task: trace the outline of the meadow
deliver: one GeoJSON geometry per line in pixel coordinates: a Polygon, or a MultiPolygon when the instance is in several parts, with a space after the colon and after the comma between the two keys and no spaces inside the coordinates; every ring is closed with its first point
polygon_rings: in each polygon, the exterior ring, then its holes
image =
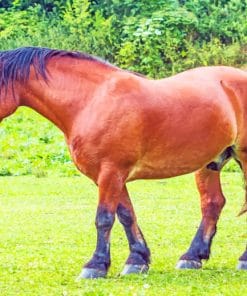
{"type": "MultiPolygon", "coordinates": [[[[193,174],[166,180],[138,181],[128,184],[139,222],[152,253],[152,263],[148,274],[119,277],[128,255],[128,246],[123,229],[117,219],[112,232],[112,265],[106,279],[76,281],[82,265],[89,260],[95,247],[96,235],[94,222],[97,203],[97,187],[77,171],[71,160],[61,132],[44,118],[26,108],[20,108],[14,115],[1,122],[0,131],[0,296],[52,295],[72,296],[81,295],[196,295],[247,295],[247,272],[236,270],[237,261],[246,246],[247,235],[246,216],[236,217],[244,200],[243,179],[238,166],[233,162],[229,162],[222,175],[222,182],[227,201],[218,225],[218,231],[212,246],[212,255],[210,260],[204,263],[202,270],[176,270],[175,265],[180,256],[187,250],[200,222],[199,196],[196,190],[193,174]]],[[[37,46],[84,51],[101,57],[120,67],[139,72],[153,78],[165,77],[196,66],[219,65],[233,65],[237,67],[247,67],[247,25],[246,18],[247,0],[187,0],[142,0],[138,1],[122,0],[93,1],[87,0],[14,0],[0,0],[0,50],[6,50],[22,46],[37,46]]]]}
{"type": "Polygon", "coordinates": [[[218,225],[218,231],[212,246],[212,258],[203,265],[203,270],[175,270],[175,265],[180,255],[187,249],[200,221],[199,201],[192,174],[167,180],[137,181],[128,185],[137,214],[139,223],[144,233],[152,253],[152,263],[149,273],[145,275],[132,275],[125,277],[118,276],[128,255],[128,245],[120,223],[116,220],[111,236],[112,264],[107,279],[75,281],[82,264],[89,260],[95,246],[96,235],[94,221],[97,199],[97,190],[94,184],[84,176],[61,177],[57,175],[38,178],[34,176],[0,177],[0,275],[0,295],[146,295],[245,295],[247,291],[246,283],[247,272],[236,270],[237,259],[244,250],[247,238],[246,225],[246,216],[236,217],[243,200],[243,181],[240,173],[223,173],[222,184],[227,198],[227,202],[218,225]]]}

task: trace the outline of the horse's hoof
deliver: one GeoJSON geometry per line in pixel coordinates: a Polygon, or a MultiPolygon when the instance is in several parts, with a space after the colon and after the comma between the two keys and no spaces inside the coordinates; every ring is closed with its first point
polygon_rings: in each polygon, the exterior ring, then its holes
{"type": "Polygon", "coordinates": [[[121,275],[135,274],[139,274],[146,273],[148,272],[149,266],[147,265],[138,265],[130,264],[126,264],[122,272],[121,271],[121,275]]]}
{"type": "Polygon", "coordinates": [[[176,266],[176,269],[200,269],[202,267],[202,263],[200,261],[190,260],[179,260],[176,266]]]}
{"type": "Polygon", "coordinates": [[[76,281],[80,281],[82,279],[91,279],[104,278],[106,276],[107,272],[105,271],[100,270],[91,268],[83,268],[80,274],[77,278],[76,281]]]}
{"type": "Polygon", "coordinates": [[[238,266],[237,264],[237,269],[240,270],[247,270],[247,261],[239,261],[238,266]]]}

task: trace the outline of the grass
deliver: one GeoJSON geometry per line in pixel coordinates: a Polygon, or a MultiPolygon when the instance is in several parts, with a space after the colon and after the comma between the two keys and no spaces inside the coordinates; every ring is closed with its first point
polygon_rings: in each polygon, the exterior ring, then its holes
{"type": "Polygon", "coordinates": [[[136,275],[125,277],[118,276],[128,255],[128,248],[124,233],[120,224],[116,222],[112,232],[112,265],[107,279],[75,281],[82,264],[89,260],[95,246],[95,235],[94,218],[97,200],[97,191],[93,183],[84,177],[58,177],[37,178],[33,176],[15,177],[0,177],[0,184],[0,295],[138,295],[245,295],[247,291],[247,272],[235,270],[238,258],[244,250],[247,238],[246,225],[246,216],[235,218],[242,204],[244,195],[241,177],[239,173],[223,173],[223,187],[228,201],[223,211],[218,227],[218,232],[213,243],[211,259],[205,263],[202,270],[190,271],[179,271],[174,269],[176,262],[181,254],[187,249],[200,221],[199,202],[192,175],[165,180],[145,181],[132,182],[128,185],[137,214],[139,223],[144,233],[152,253],[152,264],[148,275],[136,275]]]}
{"type": "Polygon", "coordinates": [[[0,141],[1,145],[0,154],[0,176],[11,176],[34,175],[38,177],[43,177],[53,173],[62,176],[71,176],[78,175],[78,173],[71,161],[64,139],[62,132],[57,129],[51,122],[32,110],[25,107],[21,107],[13,115],[3,120],[0,131],[0,141]]]}

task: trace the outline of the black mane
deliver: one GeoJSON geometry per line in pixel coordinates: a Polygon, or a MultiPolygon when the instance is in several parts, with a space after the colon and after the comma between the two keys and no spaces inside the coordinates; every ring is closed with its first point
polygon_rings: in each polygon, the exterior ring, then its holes
{"type": "Polygon", "coordinates": [[[30,71],[30,67],[33,66],[37,77],[40,77],[47,81],[46,63],[51,57],[57,56],[61,57],[65,56],[73,58],[90,60],[105,64],[107,64],[99,59],[90,55],[85,54],[80,52],[57,50],[47,48],[31,47],[22,47],[24,48],[13,49],[15,50],[0,51],[0,92],[2,88],[7,88],[10,83],[13,86],[14,81],[18,81],[24,84],[29,79],[30,71]]]}

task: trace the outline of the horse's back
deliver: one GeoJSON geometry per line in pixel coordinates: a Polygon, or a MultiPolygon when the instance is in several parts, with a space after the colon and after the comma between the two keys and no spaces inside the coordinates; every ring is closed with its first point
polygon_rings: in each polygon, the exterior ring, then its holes
{"type": "Polygon", "coordinates": [[[207,66],[203,67],[199,67],[182,72],[170,77],[169,79],[179,79],[177,80],[183,79],[204,80],[211,80],[211,79],[215,81],[224,79],[229,80],[234,80],[244,78],[246,79],[247,75],[247,72],[243,70],[234,67],[226,66],[207,66]]]}

